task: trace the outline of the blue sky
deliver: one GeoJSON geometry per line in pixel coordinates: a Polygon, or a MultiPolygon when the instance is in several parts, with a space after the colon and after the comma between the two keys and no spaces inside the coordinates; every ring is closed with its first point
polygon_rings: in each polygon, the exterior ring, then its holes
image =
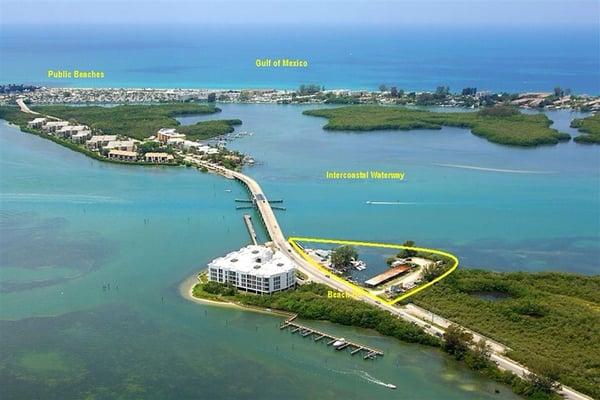
{"type": "Polygon", "coordinates": [[[350,25],[361,24],[365,25],[476,26],[541,26],[558,29],[577,26],[586,27],[598,26],[599,14],[599,0],[376,0],[119,0],[0,0],[0,21],[4,24],[124,24],[192,23],[197,24],[255,24],[264,25],[285,24],[350,25]]]}

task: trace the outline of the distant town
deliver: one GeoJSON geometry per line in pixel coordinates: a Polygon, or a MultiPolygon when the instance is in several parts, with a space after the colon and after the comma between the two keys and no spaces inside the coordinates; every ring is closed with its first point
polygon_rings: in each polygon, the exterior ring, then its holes
{"type": "Polygon", "coordinates": [[[548,92],[512,93],[497,93],[479,90],[473,87],[464,88],[453,93],[448,86],[438,86],[435,91],[427,92],[406,91],[394,86],[379,85],[379,91],[327,90],[319,85],[301,85],[297,90],[251,89],[238,90],[224,89],[199,89],[109,88],[55,88],[26,85],[13,84],[0,86],[0,104],[14,104],[19,97],[26,95],[28,103],[35,104],[107,104],[173,102],[192,102],[199,101],[229,103],[307,104],[370,104],[457,107],[477,108],[503,103],[525,108],[542,109],[571,109],[583,111],[596,111],[600,109],[600,96],[573,93],[568,89],[557,87],[548,92]]]}

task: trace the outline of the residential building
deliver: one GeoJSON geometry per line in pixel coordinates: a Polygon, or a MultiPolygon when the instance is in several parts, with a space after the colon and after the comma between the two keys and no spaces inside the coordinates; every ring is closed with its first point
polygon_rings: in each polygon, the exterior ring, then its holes
{"type": "Polygon", "coordinates": [[[89,130],[87,126],[80,125],[76,126],[67,125],[62,127],[56,131],[56,135],[58,136],[65,137],[70,137],[73,135],[85,130],[89,130]]]}
{"type": "Polygon", "coordinates": [[[181,134],[176,132],[177,131],[173,128],[161,128],[157,133],[156,137],[159,142],[164,143],[168,143],[169,139],[180,139],[185,140],[185,134],[181,134]]]}
{"type": "Polygon", "coordinates": [[[89,130],[83,130],[71,136],[71,140],[76,143],[80,144],[85,142],[92,137],[92,132],[89,130]]]}
{"type": "Polygon", "coordinates": [[[116,140],[108,142],[103,148],[105,150],[115,150],[130,151],[134,151],[136,147],[136,141],[132,140],[116,140]]]}
{"type": "Polygon", "coordinates": [[[49,133],[54,132],[62,128],[63,127],[67,126],[70,124],[66,121],[48,121],[50,122],[46,122],[42,127],[42,131],[49,133]]]}
{"type": "Polygon", "coordinates": [[[173,161],[174,157],[171,155],[167,153],[157,152],[149,152],[144,155],[144,159],[146,162],[157,163],[169,163],[173,161]]]}
{"type": "Polygon", "coordinates": [[[115,135],[95,135],[90,138],[86,143],[87,147],[93,150],[97,150],[107,145],[109,142],[117,140],[117,136],[115,135]]]}
{"type": "Polygon", "coordinates": [[[28,126],[32,128],[38,129],[42,127],[47,120],[46,118],[35,118],[27,123],[28,126]]]}
{"type": "Polygon", "coordinates": [[[272,293],[294,287],[296,282],[295,267],[294,263],[283,254],[266,246],[256,245],[250,245],[214,260],[208,266],[208,280],[223,283],[229,283],[240,289],[260,293],[272,293]]]}
{"type": "Polygon", "coordinates": [[[108,158],[115,160],[130,162],[136,161],[138,157],[138,153],[133,151],[113,150],[111,150],[108,154],[108,158]]]}

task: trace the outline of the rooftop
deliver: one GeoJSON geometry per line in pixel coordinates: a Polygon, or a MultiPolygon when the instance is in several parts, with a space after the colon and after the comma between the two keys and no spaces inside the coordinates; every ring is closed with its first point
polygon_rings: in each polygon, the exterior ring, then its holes
{"type": "Polygon", "coordinates": [[[411,266],[407,265],[402,265],[395,267],[391,268],[384,272],[366,281],[365,280],[365,285],[372,286],[376,286],[381,284],[411,269],[411,266]]]}
{"type": "Polygon", "coordinates": [[[109,155],[115,155],[133,157],[137,157],[138,153],[133,151],[114,150],[109,151],[109,155]]]}
{"type": "Polygon", "coordinates": [[[268,247],[259,245],[249,245],[237,251],[232,252],[222,257],[217,258],[210,263],[209,267],[221,268],[225,270],[232,270],[257,276],[266,277],[281,273],[287,272],[294,269],[295,265],[286,257],[281,252],[272,250],[268,247]]]}

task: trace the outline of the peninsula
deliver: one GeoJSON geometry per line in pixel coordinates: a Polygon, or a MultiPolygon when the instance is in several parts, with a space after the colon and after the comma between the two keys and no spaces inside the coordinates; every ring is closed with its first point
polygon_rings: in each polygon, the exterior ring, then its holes
{"type": "Polygon", "coordinates": [[[199,141],[222,136],[234,132],[234,126],[243,123],[238,119],[231,119],[202,121],[192,125],[182,126],[174,117],[182,115],[197,115],[217,113],[221,110],[211,105],[184,102],[153,105],[124,105],[112,107],[90,106],[42,106],[29,108],[22,99],[18,99],[19,106],[0,106],[0,118],[19,126],[22,131],[37,135],[101,161],[134,164],[192,165],[183,161],[185,154],[197,154],[214,163],[234,169],[238,169],[246,159],[242,154],[226,149],[223,145],[211,146],[199,141]]]}
{"type": "Polygon", "coordinates": [[[577,129],[584,134],[576,137],[574,140],[579,143],[591,143],[600,144],[600,114],[597,113],[593,115],[586,118],[573,120],[570,126],[577,129]]]}

